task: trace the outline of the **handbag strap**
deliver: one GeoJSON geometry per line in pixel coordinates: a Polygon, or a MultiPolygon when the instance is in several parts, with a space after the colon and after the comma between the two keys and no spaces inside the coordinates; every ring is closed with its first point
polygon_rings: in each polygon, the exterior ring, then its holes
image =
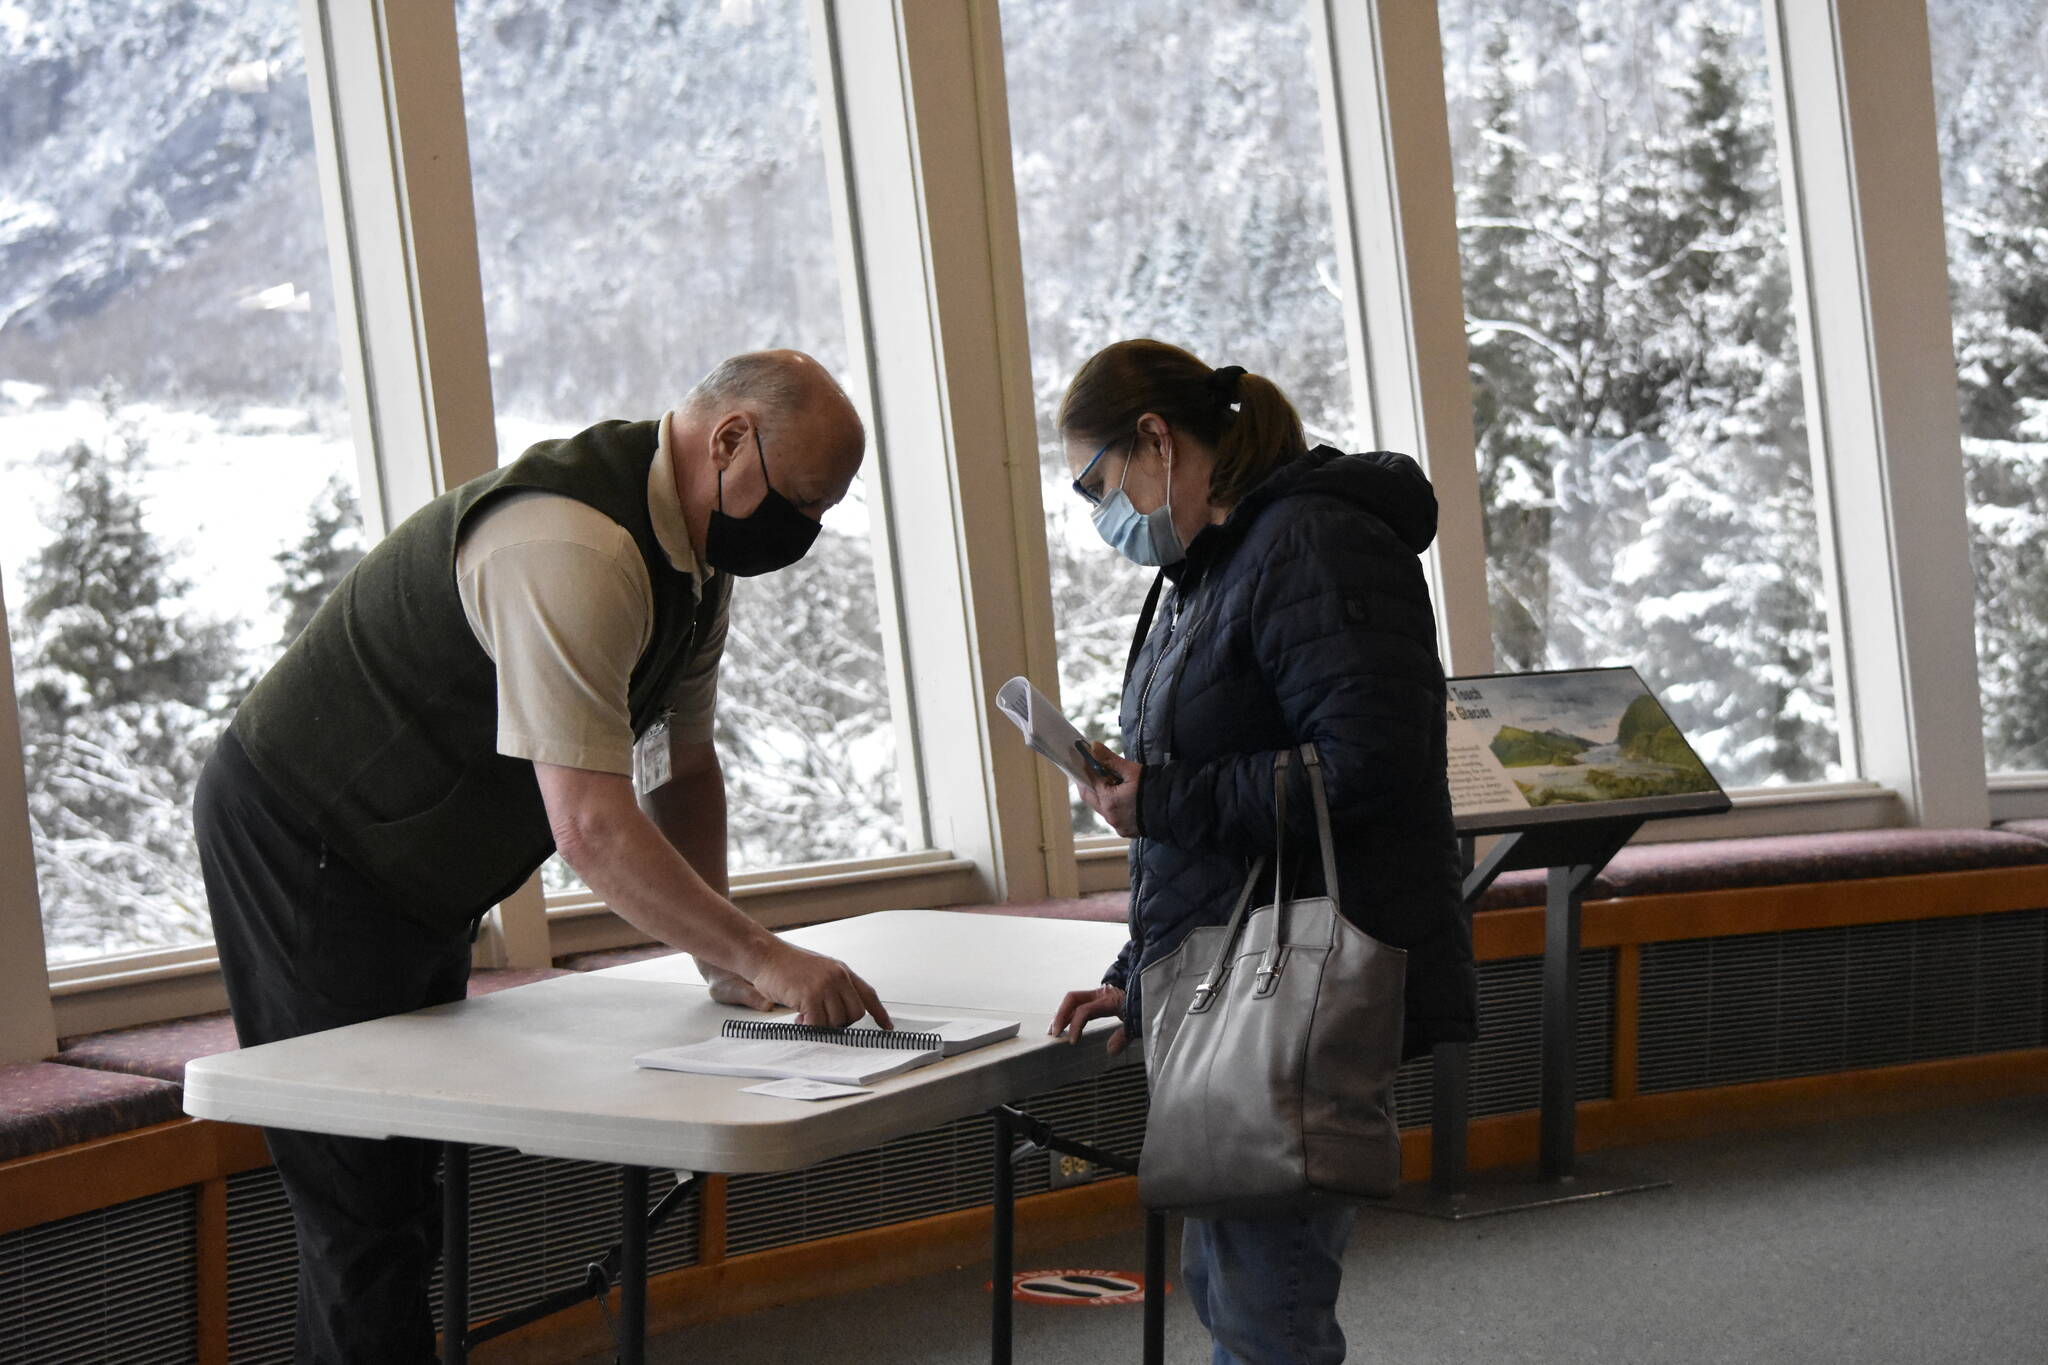
{"type": "Polygon", "coordinates": [[[1308,773],[1317,826],[1324,877],[1325,894],[1335,903],[1341,904],[1330,816],[1319,755],[1313,743],[1304,743],[1300,750],[1308,773]]]}
{"type": "Polygon", "coordinates": [[[1284,907],[1286,899],[1284,893],[1284,848],[1287,826],[1288,783],[1287,771],[1293,757],[1292,751],[1282,751],[1275,756],[1274,769],[1276,824],[1274,856],[1274,891],[1272,903],[1277,907],[1284,907]]]}
{"type": "Polygon", "coordinates": [[[1254,997],[1270,995],[1279,973],[1282,947],[1286,941],[1286,923],[1288,907],[1284,883],[1284,852],[1287,829],[1288,769],[1294,754],[1292,750],[1284,750],[1275,755],[1274,769],[1276,826],[1275,835],[1273,907],[1274,911],[1273,938],[1262,958],[1255,975],[1254,997]]]}
{"type": "MultiPolygon", "coordinates": [[[[1188,1013],[1198,1013],[1206,1009],[1220,987],[1242,930],[1264,862],[1263,854],[1254,864],[1241,892],[1216,956],[1202,982],[1198,985],[1188,1013]]],[[[1280,869],[1284,847],[1286,791],[1285,771],[1293,754],[1284,750],[1275,757],[1276,806],[1278,817],[1274,857],[1275,879],[1275,904],[1280,915],[1285,913],[1281,898],[1280,869]]]]}
{"type": "MultiPolygon", "coordinates": [[[[1274,935],[1256,972],[1255,998],[1270,994],[1280,974],[1287,940],[1286,926],[1289,904],[1283,893],[1281,865],[1286,828],[1287,781],[1286,770],[1291,753],[1283,752],[1276,758],[1275,914],[1274,935]]],[[[1319,756],[1313,743],[1304,743],[1299,750],[1308,774],[1324,874],[1324,891],[1333,904],[1339,904],[1333,838],[1319,756]]]]}
{"type": "Polygon", "coordinates": [[[1188,1012],[1198,1013],[1206,1009],[1215,996],[1227,971],[1234,945],[1241,934],[1264,863],[1262,854],[1252,865],[1235,906],[1219,949],[1203,980],[1197,987],[1188,1012]]]}
{"type": "MultiPolygon", "coordinates": [[[[1255,997],[1270,994],[1280,973],[1286,938],[1287,900],[1285,896],[1283,860],[1287,828],[1288,770],[1295,751],[1283,750],[1274,757],[1276,827],[1274,856],[1274,935],[1256,972],[1255,997]]],[[[1202,982],[1197,987],[1188,1013],[1206,1011],[1217,994],[1242,931],[1263,866],[1263,857],[1255,861],[1238,899],[1219,948],[1202,982]]],[[[1313,743],[1305,743],[1298,749],[1308,774],[1324,877],[1325,895],[1335,904],[1340,904],[1332,831],[1320,758],[1313,743]]]]}
{"type": "Polygon", "coordinates": [[[1166,579],[1163,568],[1155,576],[1141,609],[1127,657],[1122,690],[1127,691],[1140,653],[1148,635],[1166,579]]]}

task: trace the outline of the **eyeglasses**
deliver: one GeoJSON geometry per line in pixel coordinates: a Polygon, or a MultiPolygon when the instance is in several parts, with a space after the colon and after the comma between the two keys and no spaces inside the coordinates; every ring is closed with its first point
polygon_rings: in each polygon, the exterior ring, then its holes
{"type": "Polygon", "coordinates": [[[1110,448],[1124,440],[1134,438],[1134,432],[1112,438],[1099,449],[1072,483],[1073,491],[1092,507],[1099,506],[1103,500],[1103,494],[1085,486],[1086,481],[1093,470],[1110,448]]]}

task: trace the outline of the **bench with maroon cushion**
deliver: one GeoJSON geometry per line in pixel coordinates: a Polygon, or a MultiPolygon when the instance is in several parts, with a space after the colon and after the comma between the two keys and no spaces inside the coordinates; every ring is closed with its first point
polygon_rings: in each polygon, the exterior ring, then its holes
{"type": "MultiPolygon", "coordinates": [[[[1586,900],[1891,877],[2048,863],[2048,844],[2000,830],[1902,828],[1645,844],[1624,848],[1586,890],[1586,900]]],[[[1545,875],[1541,870],[1503,874],[1478,902],[1481,910],[1543,904],[1545,875]]]]}
{"type": "MultiPolygon", "coordinates": [[[[1851,880],[2048,864],[2048,821],[2012,823],[1998,830],[1950,829],[1889,829],[1644,844],[1623,849],[1586,891],[1587,900],[1851,880]],[[2040,826],[2033,838],[2022,825],[2040,826]]],[[[1126,917],[1127,894],[1118,890],[1075,899],[952,907],[968,912],[1120,922],[1126,917]]],[[[1478,910],[1539,906],[1545,900],[1545,874],[1539,870],[1503,874],[1480,899],[1478,910]]]]}
{"type": "MultiPolygon", "coordinates": [[[[231,1019],[223,1012],[67,1038],[55,1056],[43,1062],[0,1067],[0,1161],[24,1157],[182,1117],[181,1088],[187,1062],[235,1049],[237,1043],[231,1019]]],[[[478,969],[470,976],[469,995],[478,996],[565,974],[560,968],[478,969]]]]}
{"type": "MultiPolygon", "coordinates": [[[[52,1062],[153,1078],[181,1085],[187,1061],[234,1050],[238,1045],[232,1022],[225,1011],[64,1039],[52,1062]]],[[[559,968],[478,968],[471,973],[468,995],[479,996],[564,974],[559,968]]]]}
{"type": "MultiPolygon", "coordinates": [[[[1587,900],[1838,881],[2048,864],[2048,820],[2012,822],[1992,830],[1902,828],[1641,844],[1624,848],[1586,890],[1587,900]]],[[[1128,893],[1119,889],[1075,898],[946,907],[970,913],[1123,923],[1128,913],[1128,893]]],[[[1483,911],[1543,905],[1546,873],[1536,870],[1505,873],[1483,894],[1477,908],[1483,911]]],[[[673,950],[652,944],[571,955],[557,959],[557,966],[585,971],[644,960],[673,950]]]]}
{"type": "Polygon", "coordinates": [[[180,1087],[160,1080],[45,1062],[0,1065],[0,1163],[168,1121],[182,1115],[180,1087]]]}
{"type": "Polygon", "coordinates": [[[2002,822],[1997,828],[2002,831],[2023,836],[2048,843],[2048,819],[2020,819],[2002,822]]]}

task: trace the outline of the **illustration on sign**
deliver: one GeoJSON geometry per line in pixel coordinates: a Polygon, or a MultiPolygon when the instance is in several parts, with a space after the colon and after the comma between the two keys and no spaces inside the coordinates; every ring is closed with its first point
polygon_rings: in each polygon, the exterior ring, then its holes
{"type": "Polygon", "coordinates": [[[1657,799],[1721,794],[1718,783],[1632,668],[1452,678],[1447,701],[1449,764],[1453,804],[1458,816],[1534,811],[1551,807],[1614,802],[1662,804],[1657,799]]]}

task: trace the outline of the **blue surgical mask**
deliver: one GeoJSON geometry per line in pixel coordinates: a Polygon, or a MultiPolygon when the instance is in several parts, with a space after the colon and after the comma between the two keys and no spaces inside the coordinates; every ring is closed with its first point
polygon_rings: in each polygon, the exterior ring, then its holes
{"type": "MultiPolygon", "coordinates": [[[[1173,524],[1171,510],[1172,465],[1168,462],[1166,495],[1160,506],[1149,513],[1139,513],[1130,502],[1121,479],[1118,487],[1098,504],[1092,514],[1093,524],[1106,543],[1137,565],[1168,567],[1185,559],[1186,550],[1173,524]]],[[[1131,461],[1127,460],[1123,477],[1127,479],[1131,461]]]]}

